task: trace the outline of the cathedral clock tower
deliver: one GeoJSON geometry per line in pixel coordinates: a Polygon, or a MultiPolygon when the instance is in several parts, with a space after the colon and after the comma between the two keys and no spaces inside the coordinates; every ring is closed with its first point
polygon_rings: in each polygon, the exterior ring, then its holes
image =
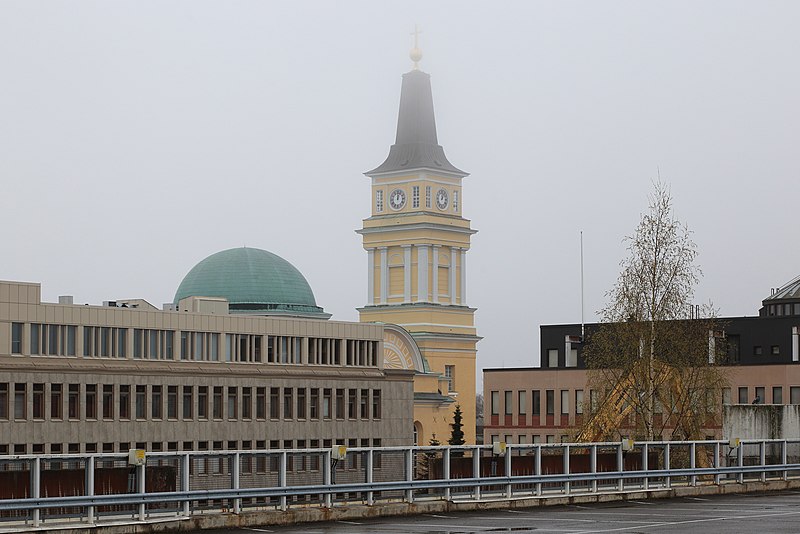
{"type": "Polygon", "coordinates": [[[463,215],[462,181],[468,174],[450,163],[437,139],[430,76],[417,68],[421,53],[416,46],[411,53],[414,69],[403,75],[396,140],[383,164],[365,174],[371,181],[371,216],[363,221],[362,236],[368,259],[367,304],[359,310],[361,322],[381,322],[399,325],[411,335],[422,357],[415,375],[415,440],[420,445],[426,445],[434,438],[444,445],[450,437],[455,406],[460,405],[463,416],[463,432],[467,443],[475,442],[476,344],[479,340],[474,325],[474,308],[468,307],[466,276],[470,238],[475,232],[463,215]]]}

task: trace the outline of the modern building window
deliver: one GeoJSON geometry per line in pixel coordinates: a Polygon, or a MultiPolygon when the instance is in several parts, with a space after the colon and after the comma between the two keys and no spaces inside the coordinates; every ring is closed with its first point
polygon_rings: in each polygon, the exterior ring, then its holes
{"type": "Polygon", "coordinates": [[[126,420],[130,419],[130,385],[119,385],[119,418],[126,420]]]}
{"type": "Polygon", "coordinates": [[[306,388],[297,388],[296,407],[296,419],[306,419],[307,398],[306,397],[306,388]]]}
{"type": "Polygon", "coordinates": [[[491,391],[490,408],[490,415],[499,415],[499,391],[491,391]]]}
{"type": "Polygon", "coordinates": [[[456,392],[455,385],[455,365],[445,365],[445,378],[447,379],[448,387],[448,392],[456,392]]]}
{"type": "Polygon", "coordinates": [[[11,340],[11,354],[22,354],[23,323],[12,323],[12,327],[11,332],[12,335],[11,340]]]}
{"type": "Polygon", "coordinates": [[[204,420],[208,419],[208,386],[198,386],[197,398],[197,417],[204,420]]]}
{"type": "Polygon", "coordinates": [[[753,354],[756,356],[760,356],[764,353],[763,352],[762,346],[754,346],[753,350],[753,354]]]}
{"type": "Polygon", "coordinates": [[[223,419],[223,396],[224,392],[223,387],[219,386],[214,386],[212,392],[212,419],[223,419]]]}
{"type": "Polygon", "coordinates": [[[382,416],[381,390],[375,389],[377,390],[373,390],[372,401],[372,405],[373,419],[379,420],[382,416]]]}
{"type": "Polygon", "coordinates": [[[518,393],[518,413],[521,415],[525,415],[527,412],[527,392],[524,390],[519,390],[518,393]]]}
{"type": "Polygon", "coordinates": [[[309,418],[316,421],[319,417],[319,388],[310,388],[309,418]]]}
{"type": "Polygon", "coordinates": [[[357,415],[357,389],[349,389],[348,392],[347,410],[349,419],[356,419],[357,415]]]}
{"type": "Polygon", "coordinates": [[[532,390],[532,405],[533,411],[532,415],[536,416],[540,416],[541,411],[540,406],[540,390],[532,390]]]}
{"type": "Polygon", "coordinates": [[[772,389],[772,404],[783,404],[783,388],[780,386],[774,386],[772,389]]]}
{"type": "Polygon", "coordinates": [[[425,191],[425,207],[427,208],[431,208],[432,206],[432,191],[431,186],[426,186],[425,191]]]}
{"type": "Polygon", "coordinates": [[[384,201],[383,190],[376,190],[376,200],[375,198],[376,206],[376,212],[380,213],[384,211],[384,201]]]}
{"type": "Polygon", "coordinates": [[[232,386],[228,387],[227,402],[227,415],[228,419],[238,419],[238,407],[237,403],[238,399],[238,387],[232,386]]]}
{"type": "Polygon", "coordinates": [[[780,346],[778,345],[772,345],[771,348],[771,354],[776,356],[779,355],[780,355],[780,346]]]}
{"type": "Polygon", "coordinates": [[[360,419],[369,419],[369,389],[361,389],[359,398],[360,414],[360,419]]]}
{"type": "Polygon", "coordinates": [[[757,398],[761,404],[766,403],[765,388],[766,387],[756,387],[755,390],[756,400],[757,398]]]}
{"type": "Polygon", "coordinates": [[[567,353],[566,358],[566,367],[577,367],[578,353],[577,348],[571,348],[569,352],[567,353]]]}
{"type": "Polygon", "coordinates": [[[69,384],[68,395],[68,418],[71,420],[76,420],[80,418],[80,384],[69,384]]]}
{"type": "Polygon", "coordinates": [[[561,398],[561,415],[569,415],[569,390],[561,390],[560,394],[561,398]]]}
{"type": "Polygon", "coordinates": [[[748,402],[748,388],[746,387],[739,387],[738,390],[738,404],[747,404],[748,402]]]}
{"type": "Polygon", "coordinates": [[[62,419],[62,405],[63,401],[62,390],[62,384],[50,384],[50,418],[53,419],[58,420],[62,419]]]}
{"type": "Polygon", "coordinates": [[[87,384],[85,391],[85,415],[86,419],[97,419],[97,384],[87,384]]]}
{"type": "Polygon", "coordinates": [[[158,385],[153,385],[151,389],[151,417],[154,419],[162,419],[163,399],[162,386],[158,385]]]}
{"type": "Polygon", "coordinates": [[[173,385],[167,387],[167,419],[174,420],[178,418],[178,387],[173,385]]]}
{"type": "Polygon", "coordinates": [[[511,415],[513,412],[513,391],[504,391],[504,415],[511,415]]]}
{"type": "Polygon", "coordinates": [[[183,386],[182,403],[182,418],[190,420],[193,418],[193,408],[194,404],[193,393],[193,386],[183,386]]]}
{"type": "Polygon", "coordinates": [[[341,389],[336,389],[336,419],[345,419],[345,390],[340,388],[341,389]]]}
{"type": "Polygon", "coordinates": [[[256,418],[260,420],[266,419],[266,387],[256,387],[256,418]]]}
{"type": "Polygon", "coordinates": [[[420,190],[419,186],[413,186],[412,189],[412,208],[419,208],[420,200],[420,190]]]}
{"type": "Polygon", "coordinates": [[[332,390],[326,387],[323,391],[322,418],[329,419],[331,418],[332,400],[332,390]]]}
{"type": "Polygon", "coordinates": [[[735,335],[729,334],[727,337],[727,363],[740,363],[740,335],[735,335]]]}
{"type": "Polygon", "coordinates": [[[550,416],[554,415],[554,390],[546,390],[546,415],[550,416]]]}
{"type": "Polygon", "coordinates": [[[791,386],[790,389],[790,403],[794,405],[796,405],[800,404],[800,386],[791,386]]]}
{"type": "Polygon", "coordinates": [[[293,388],[288,388],[284,387],[283,390],[283,419],[292,419],[293,417],[292,411],[293,399],[293,388]]]}
{"type": "Polygon", "coordinates": [[[270,419],[276,420],[280,418],[279,399],[280,391],[279,393],[279,388],[273,386],[270,390],[270,419]]]}
{"type": "Polygon", "coordinates": [[[558,368],[558,349],[548,349],[548,368],[558,368]]]}
{"type": "Polygon", "coordinates": [[[583,414],[583,410],[584,392],[581,388],[575,391],[575,412],[577,416],[583,414]]]}
{"type": "Polygon", "coordinates": [[[103,419],[110,420],[114,419],[114,412],[113,408],[114,404],[114,386],[110,384],[103,384],[102,401],[102,415],[103,419]]]}
{"type": "Polygon", "coordinates": [[[242,390],[241,409],[242,419],[252,419],[252,387],[243,387],[242,390]]]}
{"type": "Polygon", "coordinates": [[[147,385],[137,385],[135,395],[135,418],[141,420],[146,418],[146,395],[147,397],[146,389],[147,385]]]}
{"type": "Polygon", "coordinates": [[[33,407],[32,414],[32,418],[36,420],[43,420],[45,417],[44,411],[45,397],[45,387],[44,383],[34,383],[32,390],[33,401],[32,406],[33,407]]]}

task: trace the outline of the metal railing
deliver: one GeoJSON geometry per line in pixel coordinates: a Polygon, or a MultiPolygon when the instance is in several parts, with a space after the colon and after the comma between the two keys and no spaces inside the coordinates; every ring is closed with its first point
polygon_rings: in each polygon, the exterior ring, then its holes
{"type": "Polygon", "coordinates": [[[800,439],[790,440],[666,442],[508,445],[506,449],[490,446],[358,448],[349,449],[340,460],[336,449],[210,451],[147,453],[143,465],[129,465],[129,454],[49,455],[0,456],[0,527],[99,524],[113,520],[146,521],[188,517],[200,513],[239,513],[250,510],[286,510],[292,507],[331,507],[356,504],[373,505],[389,502],[412,502],[420,500],[460,501],[557,496],[630,491],[654,491],[682,485],[719,484],[800,478],[800,439]]]}

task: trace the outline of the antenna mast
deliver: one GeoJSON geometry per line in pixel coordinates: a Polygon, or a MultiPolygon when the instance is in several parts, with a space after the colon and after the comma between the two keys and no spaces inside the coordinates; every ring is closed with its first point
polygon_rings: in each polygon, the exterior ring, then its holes
{"type": "Polygon", "coordinates": [[[583,233],[581,229],[580,234],[580,265],[581,287],[581,338],[582,343],[585,334],[584,329],[585,329],[584,324],[584,271],[583,248],[583,233]]]}

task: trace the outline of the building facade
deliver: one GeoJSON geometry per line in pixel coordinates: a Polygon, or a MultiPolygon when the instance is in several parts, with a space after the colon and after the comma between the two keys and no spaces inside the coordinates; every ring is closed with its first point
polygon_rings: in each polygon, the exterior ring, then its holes
{"type": "MultiPolygon", "coordinates": [[[[367,304],[359,310],[361,322],[395,323],[409,332],[420,353],[415,370],[414,431],[418,444],[428,444],[433,438],[443,443],[450,437],[453,411],[456,404],[462,407],[465,441],[472,444],[475,439],[476,344],[479,340],[474,323],[474,310],[467,302],[466,266],[471,237],[475,232],[463,215],[464,201],[462,183],[467,174],[450,163],[437,139],[430,76],[417,68],[413,70],[403,75],[396,139],[384,163],[365,174],[371,179],[371,214],[358,232],[363,238],[363,245],[367,253],[367,304]]],[[[421,55],[415,47],[411,57],[417,62],[421,55]]]]}
{"type": "Polygon", "coordinates": [[[136,447],[154,451],[329,447],[336,443],[351,446],[388,446],[412,443],[413,372],[383,369],[384,325],[328,321],[299,271],[275,274],[289,262],[258,249],[233,249],[208,258],[216,265],[200,276],[190,271],[168,310],[159,310],[141,300],[108,302],[104,306],[76,305],[69,296],[58,303],[42,303],[40,284],[0,281],[0,454],[117,452],[136,447]]]}
{"type": "MultiPolygon", "coordinates": [[[[584,422],[584,404],[591,396],[587,383],[587,371],[580,344],[582,325],[544,325],[540,327],[540,366],[528,368],[484,369],[485,422],[484,440],[520,443],[569,441],[584,422]]],[[[723,390],[722,404],[800,404],[800,276],[780,288],[772,290],[771,295],[764,300],[757,317],[723,317],[718,320],[719,333],[709,339],[710,343],[722,343],[729,386],[723,390]]],[[[721,427],[717,424],[706,428],[709,436],[720,437],[721,427]]],[[[588,337],[598,324],[587,324],[584,329],[588,337]]],[[[632,425],[623,426],[618,430],[621,436],[626,436],[632,425]]]]}

